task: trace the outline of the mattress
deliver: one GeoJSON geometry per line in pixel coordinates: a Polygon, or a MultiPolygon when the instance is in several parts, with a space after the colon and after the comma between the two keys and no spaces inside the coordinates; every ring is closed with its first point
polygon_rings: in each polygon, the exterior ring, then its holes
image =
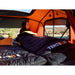
{"type": "Polygon", "coordinates": [[[26,51],[17,45],[13,45],[15,46],[0,46],[0,65],[42,65],[47,63],[45,62],[47,62],[45,58],[34,54],[32,53],[28,53],[30,52],[26,51]]]}

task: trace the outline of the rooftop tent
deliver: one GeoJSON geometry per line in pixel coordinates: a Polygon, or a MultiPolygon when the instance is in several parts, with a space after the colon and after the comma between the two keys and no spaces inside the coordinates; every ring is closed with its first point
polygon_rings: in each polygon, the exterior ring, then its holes
{"type": "Polygon", "coordinates": [[[35,11],[32,15],[25,17],[28,18],[29,18],[30,27],[31,31],[36,32],[37,32],[38,36],[43,36],[44,30],[44,26],[45,24],[48,25],[46,24],[51,25],[67,25],[68,28],[69,24],[66,24],[69,22],[71,26],[70,25],[71,36],[70,34],[71,39],[71,43],[75,44],[75,20],[74,22],[75,18],[68,10],[51,10],[47,9],[49,10],[35,10],[35,11]]]}
{"type": "Polygon", "coordinates": [[[42,9],[37,9],[35,10],[34,10],[29,14],[21,12],[18,13],[21,13],[17,15],[12,12],[14,11],[11,11],[11,14],[5,13],[5,10],[4,12],[0,12],[0,19],[1,17],[0,22],[0,27],[20,27],[21,22],[27,19],[29,19],[30,30],[38,34],[38,36],[43,36],[44,30],[44,25],[48,25],[46,24],[53,25],[67,25],[68,27],[67,23],[69,20],[71,27],[70,25],[71,33],[71,41],[74,45],[75,41],[75,37],[74,39],[75,35],[75,21],[74,23],[75,17],[73,15],[68,12],[68,9],[67,11],[65,10],[56,10],[44,9],[40,10],[42,9]],[[11,23],[11,26],[8,25],[11,23]],[[6,14],[3,14],[4,13],[6,14]]]}

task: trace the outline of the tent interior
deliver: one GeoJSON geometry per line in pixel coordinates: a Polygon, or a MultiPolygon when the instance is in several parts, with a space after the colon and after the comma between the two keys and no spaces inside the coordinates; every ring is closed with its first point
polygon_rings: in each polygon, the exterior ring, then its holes
{"type": "MultiPolygon", "coordinates": [[[[33,10],[29,13],[21,12],[17,11],[5,10],[0,10],[0,28],[21,28],[21,23],[27,19],[29,19],[30,30],[36,33],[37,33],[38,36],[44,36],[46,31],[45,32],[45,27],[46,25],[51,26],[53,26],[53,37],[54,37],[54,31],[55,33],[54,29],[56,29],[54,27],[57,26],[61,26],[62,25],[68,28],[66,31],[69,29],[69,41],[73,44],[75,44],[75,21],[74,23],[75,18],[74,14],[74,10],[54,10],[44,9],[46,10],[42,9],[43,10],[39,9],[35,9],[37,10],[33,10]]],[[[63,34],[64,36],[65,33],[65,29],[63,34]]]]}
{"type": "MultiPolygon", "coordinates": [[[[0,10],[0,28],[21,28],[21,23],[24,21],[29,20],[30,29],[32,32],[37,33],[37,36],[41,37],[45,36],[49,36],[55,38],[63,39],[63,38],[67,40],[68,40],[68,42],[74,45],[75,45],[75,11],[73,10],[64,10],[52,9],[54,10],[50,9],[37,9],[33,10],[29,13],[17,11],[9,10],[0,10]]],[[[3,41],[1,39],[0,43],[1,45],[5,44],[6,45],[8,44],[12,45],[12,43],[6,43],[2,43],[5,42],[8,40],[8,41],[10,40],[10,42],[12,41],[12,39],[5,39],[7,40],[3,40],[3,41]]]]}

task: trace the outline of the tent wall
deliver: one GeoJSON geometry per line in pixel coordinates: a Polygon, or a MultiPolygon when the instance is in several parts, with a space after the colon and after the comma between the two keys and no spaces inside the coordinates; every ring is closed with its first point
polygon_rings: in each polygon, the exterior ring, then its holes
{"type": "Polygon", "coordinates": [[[25,17],[31,19],[29,20],[30,26],[30,30],[34,31],[32,32],[37,32],[38,36],[43,36],[43,32],[44,28],[43,29],[45,21],[53,19],[52,20],[54,19],[58,19],[59,19],[59,21],[58,20],[57,21],[56,23],[56,21],[57,20],[54,21],[56,25],[57,23],[58,25],[58,22],[59,22],[60,22],[59,25],[61,22],[60,21],[62,18],[63,19],[62,24],[65,24],[65,20],[63,20],[67,18],[66,12],[61,10],[52,10],[46,9],[48,10],[42,9],[44,10],[35,10],[33,14],[29,16],[27,16],[25,17]]]}
{"type": "Polygon", "coordinates": [[[23,19],[11,18],[0,18],[0,28],[21,28],[21,26],[22,22],[26,20],[27,19],[23,19]]]}
{"type": "Polygon", "coordinates": [[[34,32],[36,32],[38,24],[38,22],[33,20],[29,20],[30,30],[34,32]]]}
{"type": "MultiPolygon", "coordinates": [[[[67,19],[61,18],[59,19],[54,19],[54,25],[66,25],[66,23],[67,19]]],[[[53,19],[51,19],[46,21],[45,20],[45,25],[53,25],[53,19]]]]}
{"type": "Polygon", "coordinates": [[[70,27],[71,31],[71,41],[70,42],[75,45],[75,33],[72,27],[73,26],[70,27]]]}
{"type": "Polygon", "coordinates": [[[34,13],[31,15],[30,16],[26,16],[26,18],[29,18],[31,20],[29,22],[30,23],[30,28],[33,32],[37,32],[38,36],[43,36],[43,33],[44,33],[44,25],[67,25],[67,17],[70,23],[71,23],[70,32],[71,34],[70,35],[71,35],[71,43],[75,44],[75,29],[74,28],[75,28],[75,22],[74,21],[75,21],[75,18],[72,17],[72,15],[69,14],[68,12],[62,10],[50,10],[48,9],[48,10],[35,10],[34,13]],[[73,20],[71,21],[70,18],[73,20]],[[74,23],[72,24],[72,23],[74,23]],[[73,18],[73,19],[72,18],[73,18]],[[74,24],[74,25],[73,25],[74,24]]]}
{"type": "Polygon", "coordinates": [[[67,13],[66,13],[66,11],[62,11],[62,10],[36,10],[31,16],[27,16],[27,18],[29,18],[29,19],[37,20],[33,22],[32,20],[30,21],[30,24],[32,26],[31,29],[33,32],[37,32],[38,36],[43,36],[43,33],[44,33],[44,24],[46,24],[46,25],[53,25],[54,24],[54,25],[67,25],[67,17],[69,21],[71,23],[71,26],[70,26],[70,34],[71,36],[70,37],[71,37],[71,40],[70,41],[71,43],[75,44],[75,18],[71,16],[73,16],[67,13]],[[71,20],[70,20],[71,17],[71,20]],[[67,14],[68,14],[68,15],[67,14]],[[72,20],[72,21],[71,20],[72,20]],[[38,22],[37,22],[38,21],[38,22]],[[72,24],[73,23],[73,24],[72,24]]]}
{"type": "Polygon", "coordinates": [[[71,33],[71,41],[69,41],[73,44],[75,44],[75,18],[72,14],[67,11],[67,13],[68,19],[71,25],[70,27],[71,33]]]}

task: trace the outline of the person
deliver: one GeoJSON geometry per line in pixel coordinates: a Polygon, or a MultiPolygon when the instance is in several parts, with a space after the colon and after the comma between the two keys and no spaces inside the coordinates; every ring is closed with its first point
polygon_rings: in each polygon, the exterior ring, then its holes
{"type": "Polygon", "coordinates": [[[28,35],[37,36],[37,33],[35,33],[30,30],[29,21],[24,21],[23,23],[22,21],[20,33],[19,34],[13,41],[13,44],[18,44],[20,46],[21,45],[18,41],[17,39],[18,37],[19,36],[27,35],[26,36],[28,35]]]}
{"type": "Polygon", "coordinates": [[[22,21],[20,33],[21,34],[25,32],[29,34],[31,34],[35,36],[37,36],[37,34],[31,31],[30,28],[29,21],[24,21],[23,23],[22,21]]]}
{"type": "Polygon", "coordinates": [[[28,21],[26,22],[25,20],[23,23],[22,21],[21,27],[20,34],[24,32],[25,31],[30,30],[29,27],[29,22],[28,21]]]}

